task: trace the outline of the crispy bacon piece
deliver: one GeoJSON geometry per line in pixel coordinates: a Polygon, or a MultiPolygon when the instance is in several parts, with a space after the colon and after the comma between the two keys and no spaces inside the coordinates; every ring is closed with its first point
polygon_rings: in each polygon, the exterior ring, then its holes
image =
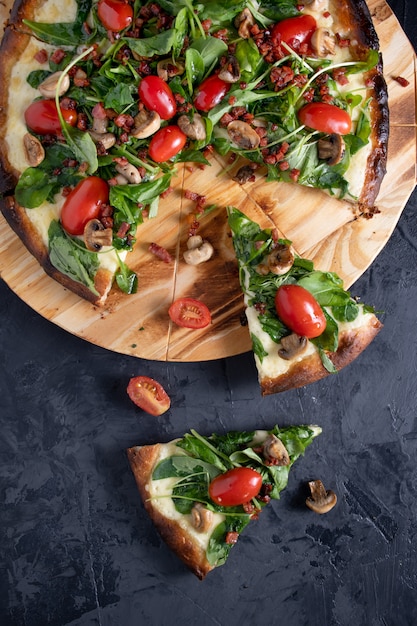
{"type": "Polygon", "coordinates": [[[149,245],[149,251],[162,261],[166,263],[171,263],[173,260],[173,258],[169,252],[163,247],[153,242],[149,245]]]}

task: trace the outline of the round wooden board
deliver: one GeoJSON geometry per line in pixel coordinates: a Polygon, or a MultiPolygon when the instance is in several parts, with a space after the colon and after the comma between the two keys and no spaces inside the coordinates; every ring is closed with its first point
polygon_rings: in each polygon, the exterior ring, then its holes
{"type": "MultiPolygon", "coordinates": [[[[390,237],[416,183],[416,57],[412,47],[391,10],[384,0],[368,0],[369,6],[380,41],[389,93],[390,117],[390,136],[388,152],[388,170],[380,192],[377,204],[381,212],[370,220],[354,219],[350,204],[329,198],[321,192],[288,184],[258,182],[240,187],[233,182],[220,158],[213,159],[211,167],[203,169],[179,166],[172,193],[161,201],[158,216],[142,225],[139,230],[139,243],[128,258],[128,265],[138,272],[139,286],[137,294],[128,297],[114,288],[105,307],[100,309],[82,300],[48,277],[0,216],[0,275],[15,293],[39,314],[68,331],[99,346],[121,353],[159,361],[203,361],[240,354],[251,349],[247,328],[241,324],[243,305],[235,259],[226,221],[225,207],[231,205],[246,211],[262,225],[268,223],[267,213],[279,227],[282,235],[291,240],[298,253],[314,260],[316,268],[335,271],[342,277],[347,288],[368,268],[390,237]],[[216,254],[210,262],[194,267],[185,264],[182,258],[194,204],[183,195],[186,189],[206,195],[208,203],[217,207],[201,220],[199,233],[213,244],[216,254]],[[191,331],[171,324],[167,312],[172,300],[182,296],[195,297],[205,302],[212,312],[213,323],[206,329],[191,331]],[[148,245],[154,241],[167,248],[176,260],[166,265],[148,252],[148,245]],[[409,87],[401,87],[394,78],[399,75],[409,80],[409,87]]],[[[10,5],[0,5],[0,18],[6,19],[10,5]]]]}

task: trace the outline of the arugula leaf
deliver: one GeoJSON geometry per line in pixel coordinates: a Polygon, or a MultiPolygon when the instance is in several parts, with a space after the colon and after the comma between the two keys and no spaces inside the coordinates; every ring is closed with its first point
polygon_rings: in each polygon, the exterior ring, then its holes
{"type": "Polygon", "coordinates": [[[29,27],[35,36],[43,42],[60,47],[63,46],[74,46],[75,42],[80,43],[87,41],[90,35],[86,31],[83,26],[90,12],[92,5],[92,0],[77,0],[78,9],[75,21],[67,23],[42,23],[24,19],[22,21],[25,25],[29,27]]]}
{"type": "Polygon", "coordinates": [[[83,247],[81,241],[77,243],[65,234],[60,224],[55,220],[51,222],[48,232],[49,242],[49,257],[50,261],[54,267],[72,279],[88,287],[94,294],[99,295],[95,285],[94,281],[99,265],[98,255],[87,250],[83,247]]]}

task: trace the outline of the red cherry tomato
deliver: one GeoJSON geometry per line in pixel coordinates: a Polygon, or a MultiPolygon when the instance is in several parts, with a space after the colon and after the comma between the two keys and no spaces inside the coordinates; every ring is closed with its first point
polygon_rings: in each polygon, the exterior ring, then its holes
{"type": "Polygon", "coordinates": [[[127,387],[127,392],[131,400],[140,408],[151,415],[157,416],[162,414],[170,408],[170,398],[160,383],[153,379],[147,376],[138,376],[131,379],[127,387]]]}
{"type": "Polygon", "coordinates": [[[213,502],[219,505],[226,506],[235,506],[246,503],[258,495],[262,485],[262,477],[260,473],[251,468],[245,467],[237,467],[215,477],[211,482],[209,486],[209,495],[213,502]]]}
{"type": "Polygon", "coordinates": [[[99,0],[97,7],[97,14],[100,21],[106,29],[115,32],[119,32],[129,26],[133,20],[133,10],[132,6],[123,0],[99,0]]]}
{"type": "Polygon", "coordinates": [[[310,128],[326,133],[335,133],[341,135],[349,134],[352,126],[352,122],[348,113],[344,110],[334,105],[321,102],[314,102],[304,105],[298,112],[298,116],[301,123],[310,128]]]}
{"type": "Polygon", "coordinates": [[[162,128],[153,135],[149,145],[149,155],[154,161],[159,163],[167,161],[180,152],[186,143],[187,137],[177,125],[170,125],[162,128]]]}
{"type": "Polygon", "coordinates": [[[66,232],[72,235],[82,235],[87,222],[98,217],[100,213],[101,206],[108,203],[109,197],[109,188],[107,182],[100,178],[95,176],[90,176],[79,182],[66,198],[61,211],[61,222],[63,227],[66,232]]]}
{"type": "Polygon", "coordinates": [[[326,319],[322,310],[318,302],[310,292],[300,285],[291,284],[279,286],[275,298],[275,305],[278,316],[285,325],[298,335],[310,338],[318,337],[325,330],[326,324],[326,319]]]}
{"type": "Polygon", "coordinates": [[[194,100],[194,106],[199,110],[205,112],[209,111],[221,102],[221,101],[230,89],[230,84],[225,82],[216,75],[211,75],[201,83],[197,90],[194,100]]]}
{"type": "Polygon", "coordinates": [[[170,119],[176,114],[177,108],[176,102],[172,91],[168,84],[158,76],[151,75],[143,78],[139,84],[138,93],[140,99],[147,108],[158,113],[162,120],[166,120],[170,119]]]}
{"type": "MultiPolygon", "coordinates": [[[[61,126],[55,100],[39,100],[32,102],[26,110],[24,115],[27,127],[39,135],[56,135],[61,134],[61,126]]],[[[66,109],[61,107],[62,114],[65,121],[72,126],[75,126],[77,122],[77,112],[72,109],[66,109]]]]}
{"type": "Polygon", "coordinates": [[[276,43],[284,42],[292,48],[299,49],[300,45],[304,43],[309,43],[312,35],[317,27],[316,21],[313,16],[307,14],[298,16],[285,19],[277,23],[272,29],[272,40],[280,40],[276,43]]]}
{"type": "Polygon", "coordinates": [[[179,326],[188,328],[197,329],[207,327],[211,322],[211,315],[207,306],[199,300],[187,297],[183,297],[175,301],[169,308],[169,315],[172,321],[179,326]]]}

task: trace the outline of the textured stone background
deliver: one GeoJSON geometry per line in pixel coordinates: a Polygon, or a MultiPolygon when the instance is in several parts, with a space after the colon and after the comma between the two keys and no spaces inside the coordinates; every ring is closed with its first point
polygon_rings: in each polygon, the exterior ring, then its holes
{"type": "MultiPolygon", "coordinates": [[[[351,291],[383,312],[384,330],[353,366],[313,386],[264,399],[260,398],[252,355],[199,364],[153,363],[111,353],[69,335],[28,308],[0,280],[0,502],[0,624],[7,626],[93,626],[170,625],[229,626],[260,623],[291,626],[412,626],[417,624],[417,305],[417,196],[414,192],[387,247],[351,291]],[[199,582],[162,543],[142,507],[124,452],[129,445],[172,439],[192,427],[204,433],[271,426],[275,424],[320,423],[323,433],[293,469],[287,490],[242,535],[227,564],[199,582]],[[161,381],[172,397],[172,409],[159,419],[145,415],[130,402],[124,390],[131,375],[147,374],[161,381]],[[318,476],[339,494],[338,506],[327,516],[317,516],[304,507],[305,482],[318,476]]],[[[417,22],[413,0],[390,0],[411,41],[417,42],[417,22]]]]}

